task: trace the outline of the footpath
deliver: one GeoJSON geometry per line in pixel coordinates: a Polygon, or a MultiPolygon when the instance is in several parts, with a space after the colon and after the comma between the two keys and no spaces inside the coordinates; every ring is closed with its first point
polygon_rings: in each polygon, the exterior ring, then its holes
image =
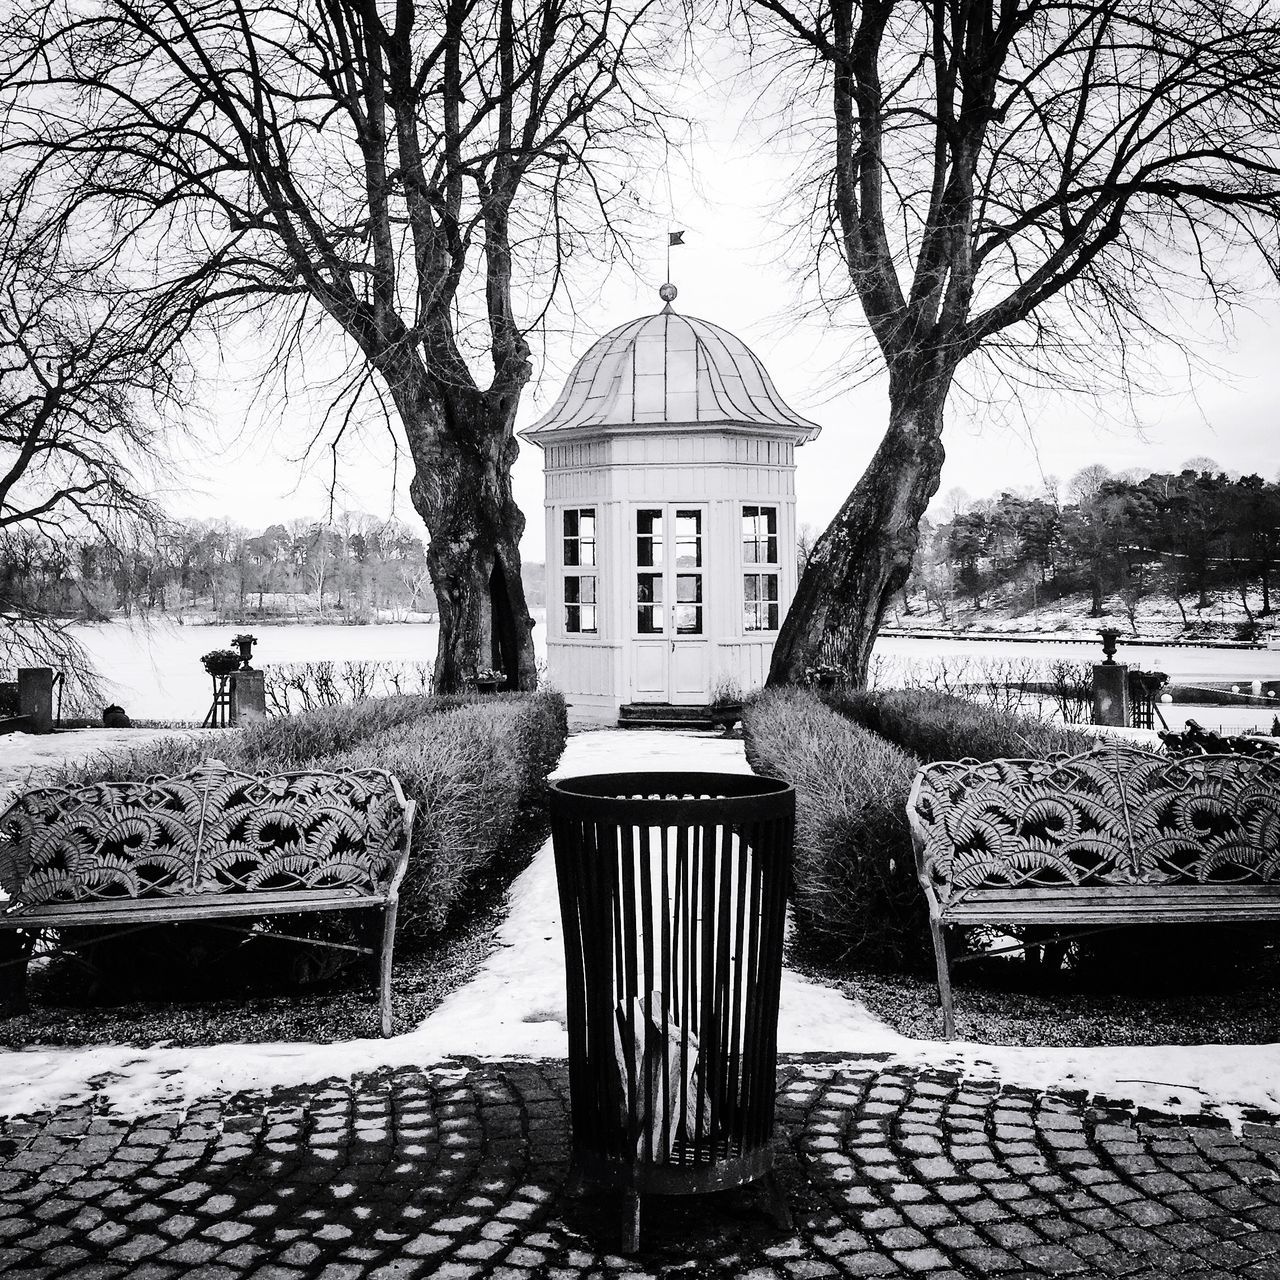
{"type": "MultiPolygon", "coordinates": [[[[498,947],[480,972],[420,1025],[389,1041],[141,1050],[125,1046],[0,1052],[0,1273],[8,1277],[416,1277],[575,1280],[579,1277],[749,1277],[760,1280],[834,1276],[1013,1277],[1280,1277],[1280,1058],[1277,1046],[1041,1051],[913,1042],[896,1035],[849,998],[787,972],[782,995],[776,1160],[796,1224],[791,1232],[775,1228],[751,1188],[698,1198],[646,1200],[639,1256],[618,1255],[616,1205],[607,1197],[566,1193],[568,1129],[562,962],[549,847],[518,880],[498,947]]],[[[574,736],[559,772],[657,768],[746,769],[740,744],[706,735],[604,732],[574,736]]]]}

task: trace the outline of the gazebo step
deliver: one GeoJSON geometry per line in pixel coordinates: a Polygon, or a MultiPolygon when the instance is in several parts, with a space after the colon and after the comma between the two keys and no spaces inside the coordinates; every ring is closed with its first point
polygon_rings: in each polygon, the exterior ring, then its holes
{"type": "Polygon", "coordinates": [[[693,706],[649,703],[624,704],[619,708],[618,728],[712,729],[716,727],[706,706],[693,706]]]}

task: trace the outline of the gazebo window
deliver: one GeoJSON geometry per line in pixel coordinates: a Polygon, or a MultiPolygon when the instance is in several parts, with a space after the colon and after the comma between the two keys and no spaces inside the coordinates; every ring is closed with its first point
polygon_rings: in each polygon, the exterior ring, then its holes
{"type": "Polygon", "coordinates": [[[703,630],[703,582],[702,511],[695,510],[677,510],[675,518],[676,552],[675,606],[674,611],[675,629],[678,634],[701,634],[703,630]]]}
{"type": "Polygon", "coordinates": [[[752,565],[778,565],[777,507],[767,506],[745,505],[743,509],[743,529],[744,563],[752,565]]]}
{"type": "Polygon", "coordinates": [[[637,570],[636,579],[637,633],[642,634],[663,634],[665,629],[663,582],[663,509],[642,509],[637,512],[636,559],[637,570]]]}
{"type": "Polygon", "coordinates": [[[567,509],[563,514],[563,568],[564,628],[566,633],[597,633],[597,624],[595,508],[567,509]]]}
{"type": "Polygon", "coordinates": [[[777,525],[778,509],[771,506],[743,505],[742,512],[743,563],[749,569],[744,574],[744,631],[777,631],[779,626],[779,579],[780,573],[777,525]]]}

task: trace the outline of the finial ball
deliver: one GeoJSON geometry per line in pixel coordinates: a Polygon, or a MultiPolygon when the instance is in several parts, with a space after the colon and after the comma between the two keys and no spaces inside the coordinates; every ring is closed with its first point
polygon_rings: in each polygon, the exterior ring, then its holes
{"type": "Polygon", "coordinates": [[[678,292],[677,287],[670,283],[665,283],[660,286],[659,293],[660,299],[666,303],[671,303],[677,296],[678,292]]]}

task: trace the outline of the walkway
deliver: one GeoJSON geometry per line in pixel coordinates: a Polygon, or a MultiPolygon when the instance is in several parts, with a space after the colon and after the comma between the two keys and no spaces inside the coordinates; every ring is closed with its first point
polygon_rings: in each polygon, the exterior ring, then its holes
{"type": "MultiPolygon", "coordinates": [[[[639,1259],[619,1258],[611,1202],[563,1195],[568,1140],[562,962],[549,848],[518,881],[498,948],[479,974],[419,1027],[392,1040],[333,1045],[216,1046],[205,1050],[45,1049],[0,1055],[0,1212],[0,1272],[9,1277],[441,1277],[546,1278],[684,1276],[793,1280],[827,1276],[1228,1276],[1280,1280],[1280,1127],[1274,1121],[1280,1064],[1277,1047],[1037,1051],[914,1043],[897,1036],[840,994],[788,974],[783,984],[777,1161],[797,1222],[792,1234],[773,1228],[748,1190],[692,1201],[647,1201],[639,1259]]],[[[600,733],[572,738],[561,773],[652,767],[746,769],[740,744],[706,736],[600,733]]]]}
{"type": "Polygon", "coordinates": [[[1280,1129],[1246,1122],[1242,1132],[1087,1105],[1081,1098],[1016,1090],[876,1061],[786,1063],[782,1069],[778,1161],[797,1224],[793,1234],[772,1228],[748,1190],[688,1201],[647,1200],[639,1259],[617,1257],[610,1202],[564,1197],[567,1080],[561,1063],[523,1061],[392,1072],[207,1101],[184,1112],[120,1119],[88,1105],[0,1127],[0,1270],[11,1280],[29,1277],[272,1277],[572,1280],[600,1277],[686,1276],[788,1280],[827,1276],[1040,1277],[1280,1276],[1280,1129]]]}

